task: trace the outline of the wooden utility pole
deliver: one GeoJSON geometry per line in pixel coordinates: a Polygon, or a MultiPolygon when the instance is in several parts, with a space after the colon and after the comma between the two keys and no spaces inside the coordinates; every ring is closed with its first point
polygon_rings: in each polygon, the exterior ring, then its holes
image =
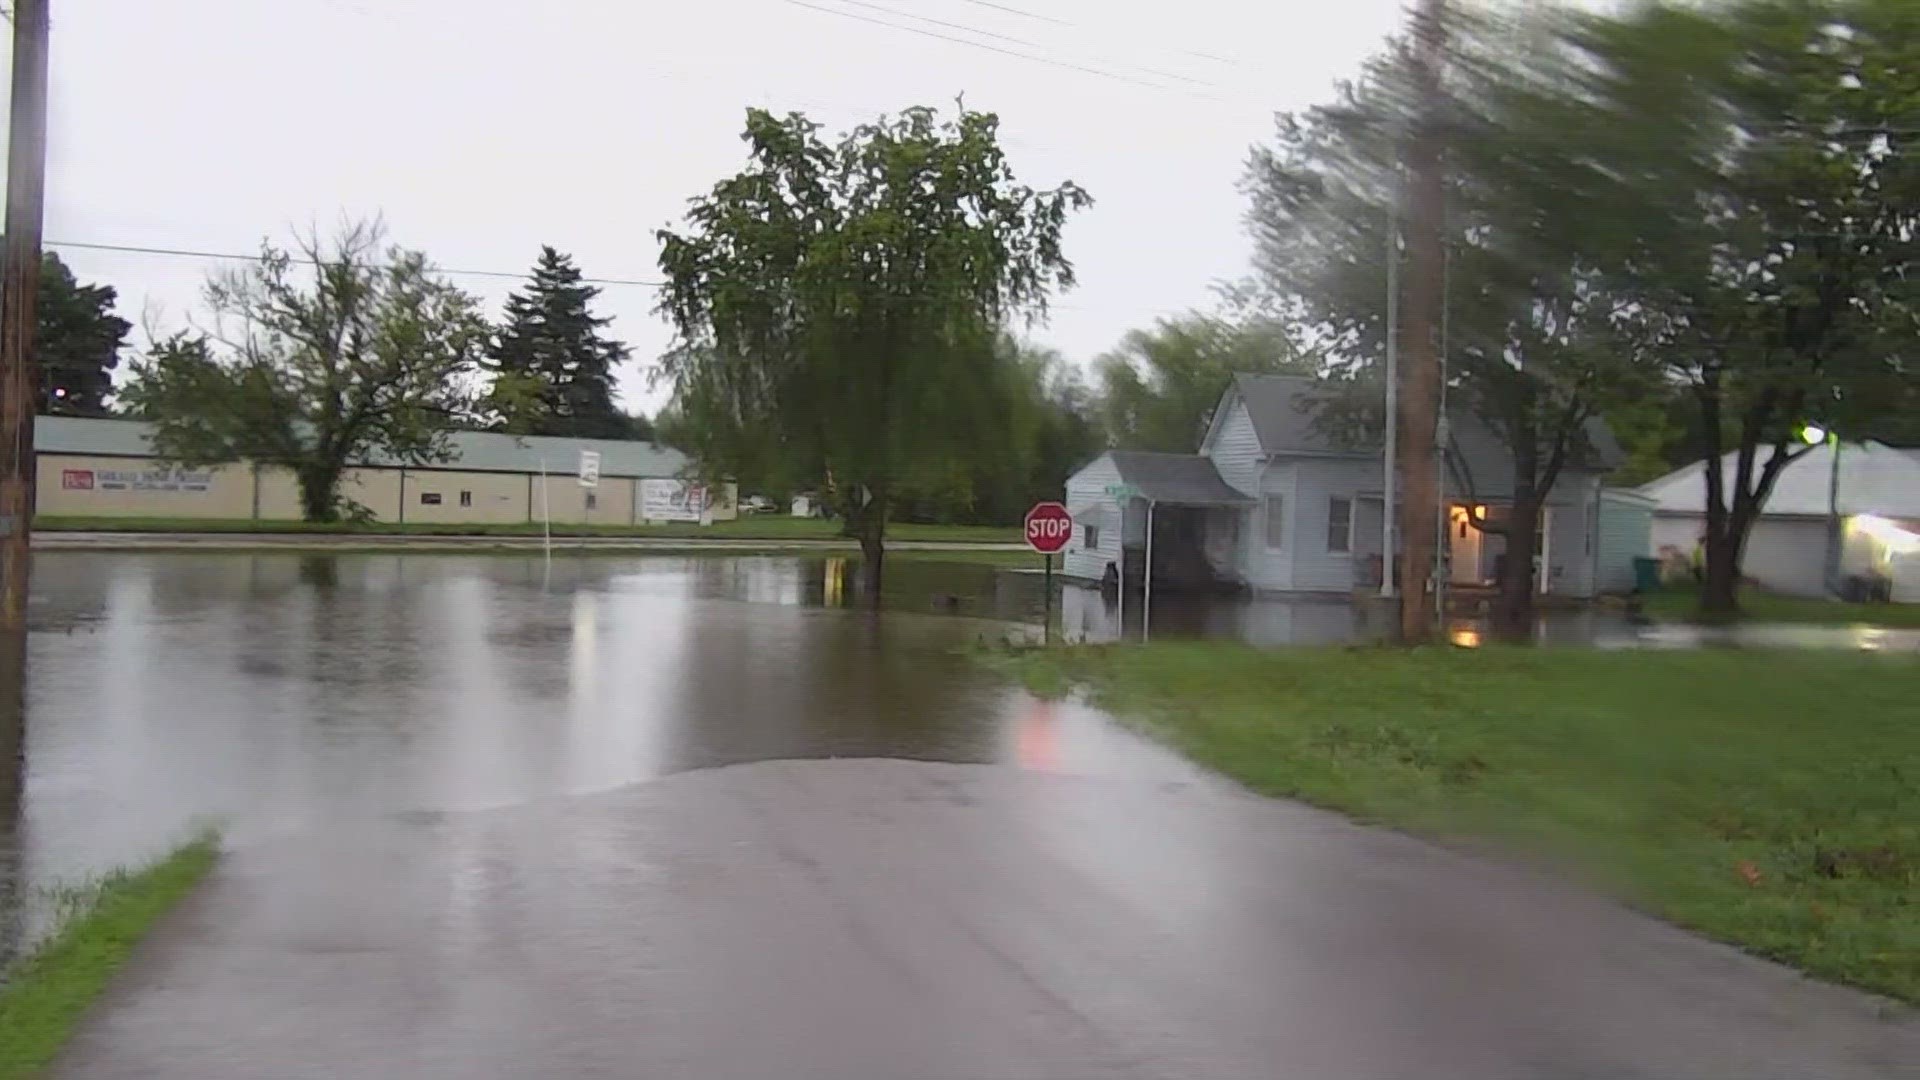
{"type": "Polygon", "coordinates": [[[1436,446],[1440,378],[1436,345],[1444,276],[1441,235],[1444,209],[1441,116],[1445,0],[1422,0],[1415,14],[1412,72],[1418,116],[1405,153],[1409,181],[1408,264],[1400,399],[1400,469],[1404,485],[1400,517],[1402,550],[1400,637],[1407,644],[1430,641],[1437,630],[1434,597],[1437,540],[1433,524],[1439,511],[1440,493],[1436,446]]]}
{"type": "Polygon", "coordinates": [[[46,146],[49,26],[47,0],[16,0],[12,8],[13,42],[3,274],[0,284],[0,631],[5,631],[0,649],[24,645],[35,474],[33,431],[37,400],[36,306],[40,274],[46,146]]]}

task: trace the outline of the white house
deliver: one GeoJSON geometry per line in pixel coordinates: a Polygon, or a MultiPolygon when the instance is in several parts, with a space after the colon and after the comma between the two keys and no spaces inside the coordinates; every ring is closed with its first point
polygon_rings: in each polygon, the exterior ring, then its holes
{"type": "MultiPolygon", "coordinates": [[[[1858,444],[1822,445],[1806,450],[1783,470],[1750,533],[1742,558],[1743,576],[1770,590],[1789,595],[1815,596],[1846,587],[1846,578],[1859,578],[1908,602],[1920,602],[1920,456],[1871,441],[1858,444]],[[1828,581],[1832,556],[1830,514],[1836,508],[1842,521],[1840,581],[1828,581]]],[[[1638,489],[1656,501],[1652,539],[1654,553],[1670,549],[1690,554],[1704,531],[1705,462],[1696,462],[1638,489]]],[[[1719,462],[1730,489],[1737,452],[1728,452],[1719,462]]]]}
{"type": "MultiPolygon", "coordinates": [[[[1078,526],[1064,562],[1068,576],[1097,581],[1124,576],[1134,582],[1145,575],[1148,519],[1152,520],[1155,586],[1217,583],[1268,591],[1340,593],[1380,582],[1384,505],[1381,448],[1342,446],[1316,423],[1324,395],[1316,381],[1306,377],[1239,375],[1223,395],[1197,455],[1108,451],[1068,478],[1066,503],[1078,526]]],[[[1491,584],[1504,554],[1504,539],[1468,524],[1474,506],[1496,521],[1512,500],[1512,464],[1503,446],[1482,422],[1463,412],[1450,415],[1451,449],[1445,477],[1446,573],[1454,584],[1491,584]]],[[[1538,575],[1542,593],[1588,597],[1597,589],[1601,476],[1619,462],[1620,452],[1610,432],[1596,420],[1550,494],[1545,512],[1538,575]]]]}

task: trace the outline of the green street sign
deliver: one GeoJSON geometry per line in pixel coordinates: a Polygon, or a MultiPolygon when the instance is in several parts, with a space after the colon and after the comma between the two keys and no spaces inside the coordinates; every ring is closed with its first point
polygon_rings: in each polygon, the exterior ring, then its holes
{"type": "Polygon", "coordinates": [[[1104,491],[1106,495],[1119,501],[1124,501],[1141,497],[1141,493],[1138,488],[1125,483],[1107,485],[1104,491]]]}

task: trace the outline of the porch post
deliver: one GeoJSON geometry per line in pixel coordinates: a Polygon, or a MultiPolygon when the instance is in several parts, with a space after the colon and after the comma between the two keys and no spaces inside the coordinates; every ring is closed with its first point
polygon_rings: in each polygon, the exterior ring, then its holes
{"type": "Polygon", "coordinates": [[[1153,542],[1154,500],[1148,500],[1146,519],[1146,564],[1144,570],[1143,609],[1143,642],[1150,639],[1150,614],[1153,565],[1152,558],[1153,542]]]}
{"type": "Polygon", "coordinates": [[[1131,499],[1116,499],[1119,510],[1118,546],[1117,603],[1117,627],[1115,641],[1122,644],[1125,639],[1124,609],[1125,605],[1125,530],[1131,499]]]}

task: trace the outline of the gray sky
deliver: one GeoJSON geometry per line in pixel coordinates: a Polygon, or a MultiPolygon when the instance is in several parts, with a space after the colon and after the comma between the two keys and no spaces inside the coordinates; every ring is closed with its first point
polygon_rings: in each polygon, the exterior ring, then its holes
{"type": "MultiPolygon", "coordinates": [[[[913,103],[946,104],[963,91],[970,107],[998,111],[1016,175],[1037,187],[1073,178],[1098,201],[1071,224],[1066,248],[1082,279],[1033,337],[1084,363],[1154,316],[1209,302],[1211,283],[1242,274],[1248,256],[1236,183],[1249,145],[1269,132],[1271,111],[1320,101],[1399,23],[1400,0],[1185,0],[547,0],[54,0],[47,239],[241,253],[298,225],[383,213],[394,241],[425,250],[441,267],[524,272],[544,242],[572,253],[589,276],[656,279],[654,229],[676,222],[686,199],[739,168],[741,112],[748,104],[804,111],[837,130],[913,103]],[[879,20],[976,43],[958,44],[860,20],[879,20]]],[[[82,279],[116,285],[125,318],[171,328],[196,311],[207,261],[57,248],[82,279]]],[[[657,408],[665,394],[647,390],[643,369],[668,341],[648,288],[607,286],[600,307],[636,354],[622,381],[625,405],[657,408]]],[[[513,281],[456,276],[496,312],[513,281]]]]}

